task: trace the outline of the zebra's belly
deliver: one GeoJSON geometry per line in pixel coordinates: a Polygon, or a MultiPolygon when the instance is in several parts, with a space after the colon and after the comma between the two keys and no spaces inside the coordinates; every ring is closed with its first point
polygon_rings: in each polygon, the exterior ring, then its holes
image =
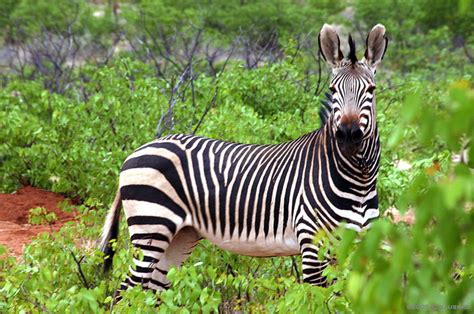
{"type": "Polygon", "coordinates": [[[272,236],[268,236],[267,238],[261,237],[256,238],[252,237],[248,238],[244,237],[239,238],[221,237],[206,233],[207,232],[200,232],[200,234],[214,244],[222,249],[230,251],[237,254],[258,257],[287,256],[300,254],[300,249],[295,235],[290,233],[286,234],[284,238],[280,235],[276,237],[272,236]]]}

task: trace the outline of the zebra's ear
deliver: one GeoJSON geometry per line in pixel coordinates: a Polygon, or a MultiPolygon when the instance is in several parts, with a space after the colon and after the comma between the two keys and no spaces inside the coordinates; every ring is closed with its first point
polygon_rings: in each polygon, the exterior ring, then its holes
{"type": "Polygon", "coordinates": [[[366,40],[366,49],[363,61],[368,65],[374,69],[378,63],[383,59],[385,53],[388,46],[388,39],[385,35],[385,27],[381,24],[376,24],[369,33],[366,40]]]}
{"type": "Polygon", "coordinates": [[[327,24],[324,24],[320,32],[318,37],[320,50],[321,54],[325,60],[330,66],[334,67],[338,67],[343,59],[344,58],[343,54],[340,49],[340,40],[338,35],[336,31],[332,27],[327,24]]]}

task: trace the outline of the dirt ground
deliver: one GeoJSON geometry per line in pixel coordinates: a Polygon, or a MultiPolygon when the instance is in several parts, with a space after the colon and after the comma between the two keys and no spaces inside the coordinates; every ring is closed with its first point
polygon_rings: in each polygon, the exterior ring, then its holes
{"type": "Polygon", "coordinates": [[[74,219],[74,214],[62,212],[58,205],[66,199],[58,194],[29,186],[19,189],[16,193],[10,194],[0,194],[0,244],[5,246],[9,249],[9,253],[17,257],[22,255],[24,245],[30,242],[38,233],[56,231],[67,221],[74,219]],[[53,211],[56,215],[58,219],[51,225],[32,225],[28,223],[29,210],[36,207],[44,207],[49,212],[53,211]]]}

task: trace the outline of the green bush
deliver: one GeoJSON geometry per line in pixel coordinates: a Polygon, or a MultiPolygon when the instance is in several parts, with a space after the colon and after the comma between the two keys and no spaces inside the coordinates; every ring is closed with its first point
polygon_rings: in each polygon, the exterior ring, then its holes
{"type": "MultiPolygon", "coordinates": [[[[419,168],[396,202],[398,208],[404,211],[412,206],[416,214],[416,221],[413,226],[395,225],[384,219],[378,220],[366,234],[361,236],[361,241],[355,242],[356,234],[350,230],[340,235],[343,239],[342,245],[331,248],[337,252],[340,274],[348,267],[352,270],[346,277],[343,295],[347,296],[353,309],[357,312],[405,312],[415,309],[446,311],[457,305],[459,309],[468,310],[474,306],[473,293],[474,279],[473,256],[470,251],[474,237],[472,204],[474,192],[473,173],[465,164],[454,165],[448,162],[445,167],[440,168],[432,161],[419,168]]],[[[455,151],[461,149],[459,140],[461,136],[474,136],[472,109],[474,104],[474,94],[465,82],[461,81],[452,86],[445,100],[452,105],[445,111],[440,111],[416,98],[407,98],[401,122],[408,125],[416,124],[420,128],[417,137],[419,142],[428,145],[438,137],[451,149],[455,151]]],[[[392,137],[399,139],[399,132],[395,132],[392,137]]],[[[394,146],[397,147],[401,141],[396,139],[394,146]]]]}
{"type": "Polygon", "coordinates": [[[262,46],[269,43],[273,32],[286,39],[295,33],[310,31],[314,24],[328,16],[340,12],[344,6],[343,1],[283,1],[271,2],[258,0],[254,1],[236,1],[214,0],[210,6],[200,1],[143,0],[138,2],[136,7],[128,6],[129,10],[125,15],[130,27],[137,33],[143,31],[135,28],[147,26],[149,30],[155,31],[157,29],[171,33],[175,30],[187,25],[191,24],[195,27],[204,27],[215,39],[227,43],[231,42],[237,36],[242,36],[254,41],[258,41],[262,46]]]}
{"type": "MultiPolygon", "coordinates": [[[[463,45],[472,49],[474,42],[470,25],[474,17],[473,3],[469,0],[437,1],[407,1],[401,2],[393,0],[385,0],[381,1],[355,1],[354,5],[355,13],[353,22],[345,23],[360,29],[365,29],[379,23],[383,23],[387,28],[390,41],[385,62],[396,64],[398,69],[405,72],[425,68],[429,79],[434,80],[439,79],[440,75],[446,77],[449,72],[454,69],[463,71],[463,64],[467,61],[463,45]]],[[[366,33],[360,35],[365,39],[366,33]]]]}
{"type": "Polygon", "coordinates": [[[20,1],[7,1],[4,5],[2,2],[2,18],[0,24],[0,29],[6,30],[7,39],[15,41],[21,41],[34,38],[42,31],[48,31],[54,34],[63,34],[67,32],[69,27],[76,36],[86,35],[91,36],[94,41],[101,37],[109,37],[116,28],[115,18],[113,15],[112,8],[108,6],[91,6],[88,1],[82,0],[62,0],[56,1],[52,6],[50,1],[44,0],[35,1],[29,0],[22,0],[20,1]],[[102,16],[94,16],[94,11],[102,11],[102,16]]]}
{"type": "MultiPolygon", "coordinates": [[[[85,101],[76,100],[69,95],[48,94],[38,83],[11,82],[1,94],[2,121],[10,121],[2,127],[0,153],[3,162],[0,166],[3,175],[2,188],[8,190],[14,189],[18,184],[27,182],[75,197],[93,197],[108,200],[113,193],[120,165],[128,154],[144,143],[153,139],[157,122],[167,109],[169,100],[165,93],[170,88],[165,82],[149,77],[150,66],[125,59],[117,62],[113,67],[101,69],[92,74],[90,81],[84,87],[85,93],[92,95],[85,101]],[[20,175],[12,177],[11,173],[20,175]]],[[[316,98],[305,93],[291,80],[282,81],[267,88],[265,78],[288,75],[292,79],[296,70],[276,65],[269,68],[250,72],[238,68],[223,74],[218,83],[207,77],[200,77],[195,83],[196,92],[194,105],[189,97],[175,109],[175,118],[178,122],[173,132],[191,133],[212,97],[216,83],[219,88],[218,104],[205,118],[205,123],[197,134],[234,141],[275,143],[288,140],[310,131],[318,124],[316,98]],[[220,127],[236,117],[240,117],[243,123],[224,129],[220,127]],[[302,120],[301,115],[308,123],[307,127],[295,122],[302,120]],[[255,134],[256,129],[266,136],[255,134]]]]}

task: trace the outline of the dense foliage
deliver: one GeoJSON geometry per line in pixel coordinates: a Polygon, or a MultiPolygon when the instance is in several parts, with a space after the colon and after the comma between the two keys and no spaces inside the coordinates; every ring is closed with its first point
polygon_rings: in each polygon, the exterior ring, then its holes
{"type": "MultiPolygon", "coordinates": [[[[337,282],[327,289],[301,284],[299,257],[259,259],[239,256],[219,250],[203,240],[183,267],[169,272],[172,288],[158,296],[137,287],[126,292],[122,301],[112,307],[119,313],[156,312],[156,300],[161,300],[160,312],[204,312],[241,310],[245,312],[399,312],[459,309],[469,312],[474,309],[474,211],[473,148],[467,151],[471,165],[451,161],[474,134],[473,54],[474,48],[472,1],[280,1],[269,4],[265,1],[176,1],[154,0],[110,2],[98,5],[87,1],[60,0],[53,7],[49,1],[4,1],[0,21],[5,49],[20,52],[2,72],[0,99],[0,191],[11,192],[23,184],[30,184],[64,194],[75,201],[75,206],[64,205],[64,210],[77,210],[80,218],[65,225],[58,233],[41,235],[28,245],[19,261],[5,255],[0,245],[0,312],[108,312],[112,304],[112,294],[127,271],[133,253],[128,244],[126,224],[123,220],[112,273],[101,274],[102,255],[94,247],[106,212],[114,195],[121,162],[136,148],[160,134],[181,132],[246,143],[277,143],[293,139],[319,127],[318,108],[328,82],[328,72],[317,52],[317,33],[324,22],[340,24],[343,34],[351,30],[361,47],[366,33],[374,23],[385,23],[391,40],[385,59],[377,74],[377,116],[383,149],[378,185],[381,212],[414,210],[415,224],[396,223],[384,216],[362,235],[340,229],[341,242],[324,245],[338,260],[326,273],[337,282]],[[404,169],[397,167],[402,161],[411,165],[404,169]]],[[[31,223],[48,223],[55,218],[39,207],[31,210],[31,223]]]]}

